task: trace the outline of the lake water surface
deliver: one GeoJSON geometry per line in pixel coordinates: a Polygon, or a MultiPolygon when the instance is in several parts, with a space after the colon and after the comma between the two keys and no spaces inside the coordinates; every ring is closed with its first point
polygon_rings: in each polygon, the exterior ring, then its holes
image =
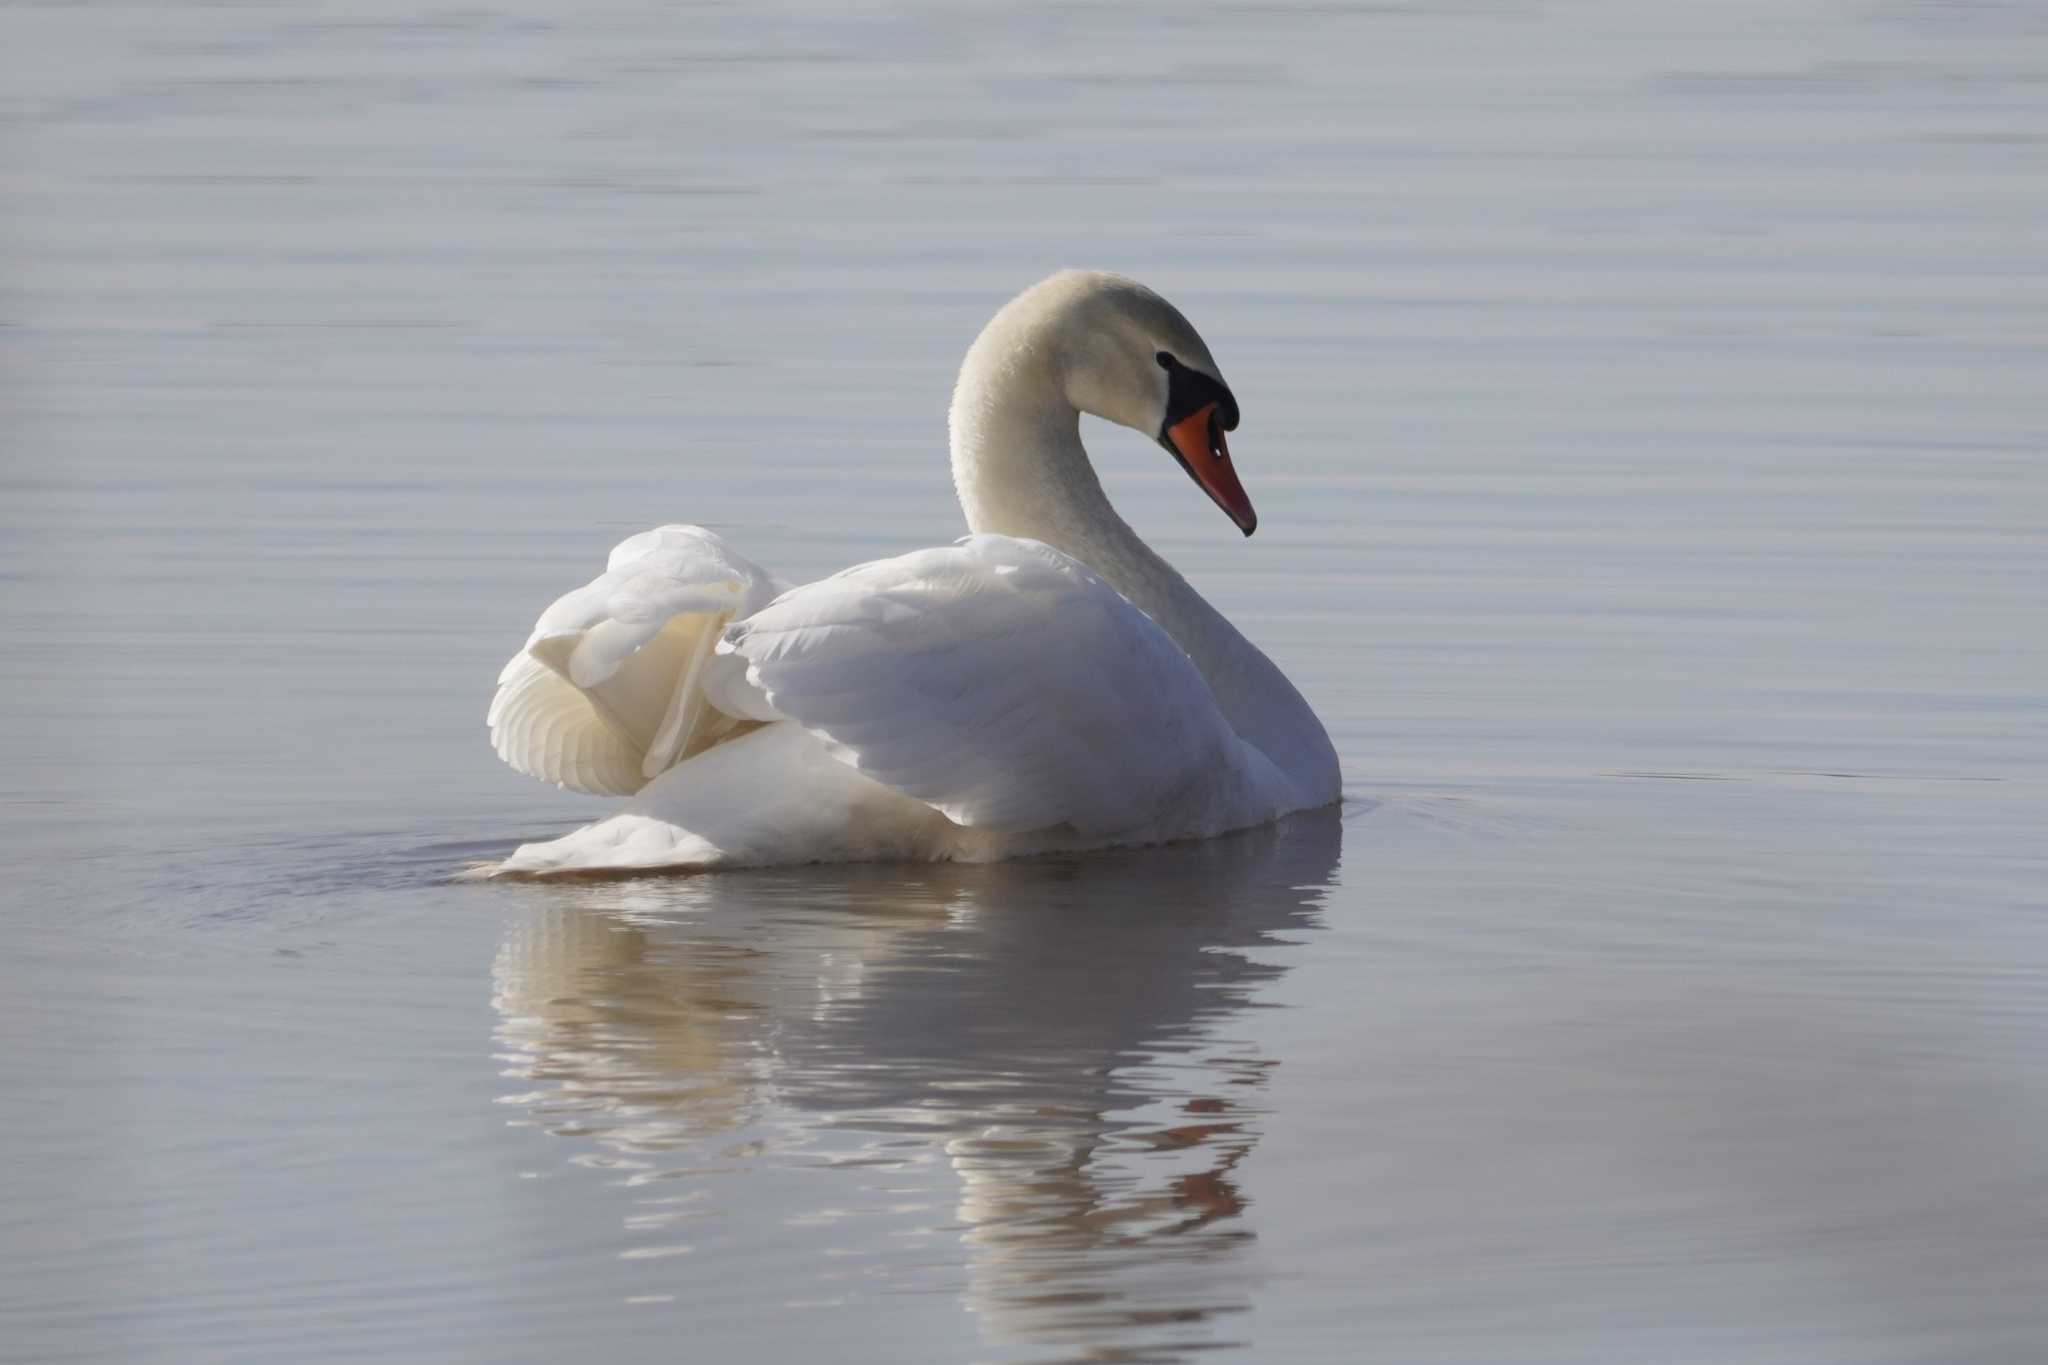
{"type": "Polygon", "coordinates": [[[1,9],[0,648],[0,1356],[11,1360],[2008,1362],[2048,1351],[2048,250],[2048,19],[2028,3],[1194,5],[570,6],[24,4],[1,9]],[[1126,270],[1159,287],[1203,329],[1245,409],[1233,446],[1262,528],[1245,542],[1149,442],[1095,423],[1087,433],[1118,505],[1313,699],[1344,757],[1344,806],[1212,843],[977,868],[866,866],[557,885],[458,884],[457,871],[603,810],[503,769],[482,726],[493,677],[541,607],[642,526],[701,520],[792,580],[955,536],[942,418],[957,357],[1000,301],[1068,263],[1126,270]]]}

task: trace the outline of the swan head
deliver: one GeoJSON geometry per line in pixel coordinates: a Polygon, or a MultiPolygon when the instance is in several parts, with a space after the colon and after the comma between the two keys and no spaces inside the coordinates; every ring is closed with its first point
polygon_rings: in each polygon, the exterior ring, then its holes
{"type": "Polygon", "coordinates": [[[1134,280],[1108,273],[1068,270],[1057,273],[1019,296],[1002,312],[1019,314],[1047,344],[1055,382],[1073,408],[1141,432],[1159,443],[1248,537],[1257,527],[1257,515],[1234,470],[1225,436],[1238,425],[1239,407],[1206,344],[1185,317],[1161,296],[1134,280]]]}

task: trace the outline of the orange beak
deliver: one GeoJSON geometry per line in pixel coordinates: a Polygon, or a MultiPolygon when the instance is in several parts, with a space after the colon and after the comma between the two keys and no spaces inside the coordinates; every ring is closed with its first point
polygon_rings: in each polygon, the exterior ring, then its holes
{"type": "Polygon", "coordinates": [[[1216,403],[1207,404],[1166,430],[1164,443],[1195,481],[1248,537],[1256,530],[1257,516],[1233,469],[1222,427],[1215,421],[1216,403]]]}

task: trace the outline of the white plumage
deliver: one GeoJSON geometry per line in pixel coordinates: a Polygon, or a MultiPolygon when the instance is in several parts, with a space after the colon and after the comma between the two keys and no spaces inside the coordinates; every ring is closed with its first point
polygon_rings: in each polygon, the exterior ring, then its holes
{"type": "Polygon", "coordinates": [[[497,755],[520,771],[586,794],[621,796],[637,793],[648,780],[734,731],[741,720],[751,719],[728,676],[716,690],[726,710],[709,704],[708,672],[743,675],[741,665],[716,663],[713,650],[727,621],[750,614],[776,595],[783,586],[703,527],[667,526],[631,537],[612,550],[605,574],[556,600],[542,615],[523,648],[504,668],[487,718],[497,755]]]}
{"type": "Polygon", "coordinates": [[[1198,670],[1167,633],[1085,566],[1039,542],[986,535],[854,568],[795,591],[728,629],[720,649],[741,655],[774,709],[828,741],[837,757],[886,786],[925,803],[959,825],[1021,831],[1065,823],[1082,836],[1110,836],[1142,827],[1216,783],[1218,775],[1270,767],[1231,732],[1198,670]]]}
{"type": "MultiPolygon", "coordinates": [[[[1319,721],[1278,669],[1137,537],[1109,507],[1078,440],[1078,411],[1085,409],[1166,438],[1188,404],[1175,365],[1227,395],[1205,347],[1178,313],[1142,287],[1116,277],[1064,272],[1012,301],[970,349],[953,406],[953,468],[973,534],[955,544],[860,565],[790,590],[703,527],[666,526],[620,543],[601,576],[555,601],[502,674],[488,717],[495,751],[516,769],[580,792],[631,798],[618,813],[561,839],[519,848],[498,870],[531,873],[891,857],[976,859],[1214,834],[1337,799],[1338,765],[1319,721]]],[[[1183,463],[1249,533],[1250,505],[1228,475],[1229,501],[1202,460],[1228,460],[1212,427],[1214,446],[1181,449],[1183,463]]]]}

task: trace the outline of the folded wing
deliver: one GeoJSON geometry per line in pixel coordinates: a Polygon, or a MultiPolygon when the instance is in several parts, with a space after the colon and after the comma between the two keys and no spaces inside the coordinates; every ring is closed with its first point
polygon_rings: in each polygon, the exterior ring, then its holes
{"type": "Polygon", "coordinates": [[[605,573],[559,599],[544,612],[523,649],[504,667],[488,715],[494,749],[512,768],[574,790],[599,795],[629,795],[670,767],[756,721],[775,718],[758,692],[746,684],[741,663],[716,656],[713,648],[729,621],[746,616],[771,600],[784,586],[703,527],[673,525],[633,536],[612,550],[605,573]]]}
{"type": "Polygon", "coordinates": [[[1145,826],[1244,764],[1246,748],[1229,728],[1198,670],[1168,634],[1084,565],[1039,542],[986,535],[858,567],[793,591],[728,628],[718,652],[739,657],[773,708],[829,741],[840,758],[881,783],[930,804],[959,824],[1023,830],[1067,823],[1085,834],[1110,834],[1145,826]]]}

